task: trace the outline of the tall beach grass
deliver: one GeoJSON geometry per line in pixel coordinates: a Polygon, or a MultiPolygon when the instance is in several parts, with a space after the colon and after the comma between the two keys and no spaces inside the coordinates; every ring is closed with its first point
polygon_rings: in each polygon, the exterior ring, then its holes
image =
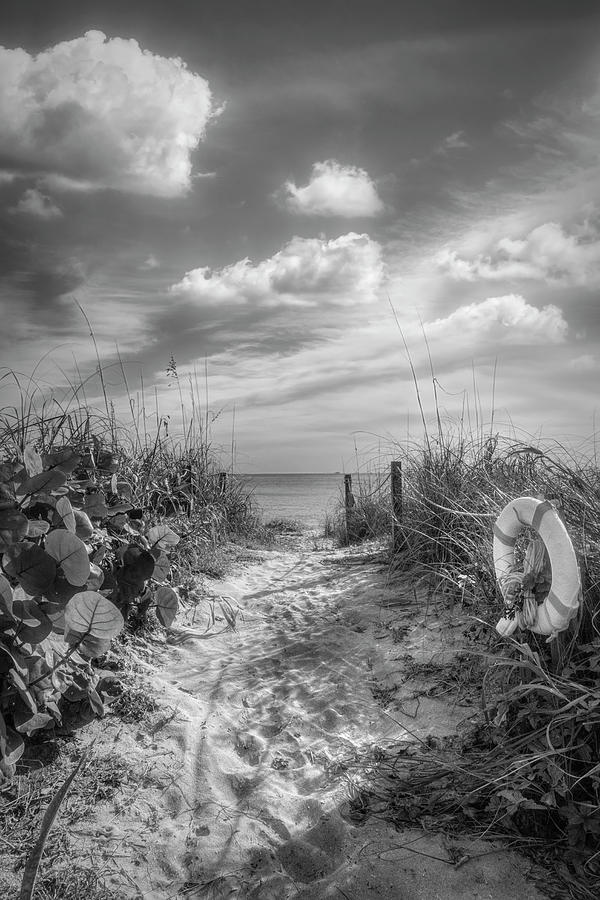
{"type": "MultiPolygon", "coordinates": [[[[558,897],[592,898],[600,891],[600,505],[600,474],[594,442],[587,451],[571,449],[558,441],[525,440],[478,425],[472,432],[460,421],[447,420],[437,408],[431,429],[424,419],[423,439],[388,445],[389,459],[401,460],[403,476],[402,520],[395,522],[400,540],[389,548],[392,571],[427,590],[415,593],[427,604],[432,594],[452,598],[447,607],[475,626],[476,643],[469,652],[486,659],[480,688],[482,716],[462,745],[423,744],[407,753],[406,747],[392,748],[377,762],[367,761],[367,805],[397,825],[412,824],[424,814],[433,828],[491,838],[509,834],[515,845],[531,852],[553,872],[554,895],[558,897]],[[526,630],[504,640],[493,629],[504,610],[503,598],[496,582],[492,549],[492,526],[508,501],[526,495],[551,501],[566,525],[579,561],[583,588],[579,614],[566,631],[549,641],[526,630]]],[[[391,513],[387,492],[367,497],[377,502],[379,513],[367,512],[371,520],[385,522],[391,513]]],[[[522,568],[525,550],[534,533],[525,529],[516,547],[516,569],[522,568]]]]}

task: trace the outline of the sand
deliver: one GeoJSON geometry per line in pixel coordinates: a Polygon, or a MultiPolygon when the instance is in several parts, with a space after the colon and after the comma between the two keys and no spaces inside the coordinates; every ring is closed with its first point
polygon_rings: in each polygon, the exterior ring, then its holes
{"type": "Polygon", "coordinates": [[[372,819],[363,824],[352,817],[348,801],[353,769],[346,764],[364,752],[406,738],[408,729],[418,736],[449,734],[467,724],[476,711],[445,696],[414,699],[414,684],[407,682],[404,665],[408,653],[422,662],[454,652],[459,633],[433,609],[415,603],[412,586],[392,584],[374,546],[337,550],[307,537],[289,549],[262,552],[225,581],[203,580],[204,591],[228,598],[240,611],[236,629],[205,636],[189,612],[178,619],[165,644],[140,661],[160,709],[148,724],[127,726],[111,715],[89,728],[97,736],[96,755],[119,753],[136,774],[111,801],[98,805],[92,819],[73,825],[73,841],[106,859],[107,882],[130,896],[153,900],[172,898],[245,898],[255,900],[375,900],[426,900],[534,898],[541,896],[526,876],[531,864],[520,856],[458,835],[453,842],[419,831],[397,831],[389,824],[372,819]]]}

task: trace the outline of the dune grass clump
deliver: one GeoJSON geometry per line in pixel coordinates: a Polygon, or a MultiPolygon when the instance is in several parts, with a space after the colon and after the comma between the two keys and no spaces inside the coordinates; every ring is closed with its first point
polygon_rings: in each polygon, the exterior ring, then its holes
{"type": "MultiPolygon", "coordinates": [[[[38,825],[39,803],[27,801],[23,826],[29,829],[21,845],[17,845],[11,817],[19,805],[11,792],[16,784],[20,796],[42,797],[27,765],[28,747],[54,730],[69,733],[103,714],[113,699],[113,712],[124,720],[133,714],[154,709],[152,698],[128,685],[123,673],[103,669],[110,657],[125,654],[128,640],[140,640],[133,633],[171,627],[180,603],[200,605],[206,598],[207,633],[215,626],[215,603],[198,589],[199,558],[208,569],[221,550],[221,544],[239,536],[245,539],[260,526],[250,498],[242,485],[224,472],[219,456],[210,446],[208,412],[199,420],[195,398],[181,438],[172,434],[166,417],[147,417],[144,406],[130,396],[131,420],[120,421],[110,400],[99,363],[98,372],[104,404],[98,408],[80,400],[87,387],[82,382],[60,399],[57,392],[44,396],[30,380],[23,383],[14,372],[0,376],[2,383],[11,378],[20,392],[17,401],[0,409],[0,819],[12,841],[2,848],[3,869],[10,870],[19,865],[38,825]]],[[[52,898],[87,895],[102,900],[118,896],[104,889],[101,876],[62,855],[60,868],[43,862],[36,895],[52,898]]],[[[221,607],[228,628],[235,626],[235,609],[221,607]]],[[[31,895],[40,856],[32,862],[27,896],[31,895]]],[[[66,832],[53,830],[49,839],[56,844],[66,832]]]]}
{"type": "MultiPolygon", "coordinates": [[[[600,483],[600,471],[593,456],[575,455],[556,442],[542,447],[493,435],[468,440],[461,432],[441,434],[418,447],[394,448],[394,457],[403,460],[403,515],[398,525],[401,541],[391,565],[434,592],[450,593],[475,620],[485,637],[505,610],[496,582],[492,552],[492,527],[497,516],[511,499],[527,495],[551,501],[566,524],[581,566],[583,593],[579,615],[566,632],[548,643],[545,637],[518,631],[510,640],[495,639],[495,660],[483,673],[481,689],[482,718],[469,738],[440,748],[438,741],[395,750],[372,766],[366,804],[400,826],[428,819],[428,826],[450,831],[460,828],[478,837],[510,836],[517,847],[532,850],[556,875],[558,897],[594,898],[600,889],[600,483]]],[[[522,562],[531,533],[525,530],[517,546],[517,569],[522,562]]]]}
{"type": "MultiPolygon", "coordinates": [[[[492,528],[495,520],[509,500],[526,495],[548,500],[554,504],[566,525],[581,563],[584,591],[583,614],[579,623],[579,635],[588,639],[596,634],[592,623],[600,597],[600,472],[592,459],[572,456],[558,443],[541,448],[524,443],[491,436],[481,442],[449,437],[443,442],[417,449],[411,448],[403,453],[404,491],[402,523],[398,523],[402,541],[393,565],[430,577],[434,584],[451,586],[466,600],[476,604],[478,609],[490,619],[500,616],[503,605],[496,583],[492,553],[492,528]]],[[[525,545],[524,541],[516,548],[522,559],[525,545]]]]}
{"type": "Polygon", "coordinates": [[[343,546],[389,535],[392,519],[387,475],[369,471],[353,476],[351,497],[349,499],[350,504],[347,508],[345,498],[341,497],[335,509],[326,515],[323,527],[323,536],[333,538],[338,545],[343,546]]]}
{"type": "Polygon", "coordinates": [[[198,577],[197,557],[217,553],[220,543],[252,532],[259,525],[249,496],[235,479],[227,477],[207,442],[205,430],[189,428],[183,440],[174,439],[163,419],[156,415],[156,431],[141,430],[135,418],[129,426],[119,422],[105,393],[105,411],[78,402],[78,388],[70,399],[61,404],[52,396],[36,404],[36,390],[21,392],[19,401],[0,410],[0,778],[13,776],[29,736],[70,720],[74,705],[87,704],[83,720],[103,714],[104,702],[99,685],[98,663],[122,629],[170,628],[182,599],[178,589],[198,577]]]}

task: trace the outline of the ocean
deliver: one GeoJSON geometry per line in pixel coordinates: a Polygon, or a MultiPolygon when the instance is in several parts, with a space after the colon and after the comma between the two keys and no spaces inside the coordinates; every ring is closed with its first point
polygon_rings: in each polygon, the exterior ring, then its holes
{"type": "Polygon", "coordinates": [[[306,529],[322,529],[327,511],[332,512],[343,496],[344,477],[341,473],[327,474],[267,474],[239,476],[252,493],[255,502],[265,522],[279,518],[292,519],[298,522],[306,529]]]}

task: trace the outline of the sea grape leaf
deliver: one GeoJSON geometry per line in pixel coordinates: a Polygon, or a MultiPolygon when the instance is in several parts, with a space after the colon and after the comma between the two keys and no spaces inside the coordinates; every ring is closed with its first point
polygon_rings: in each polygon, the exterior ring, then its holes
{"type": "Polygon", "coordinates": [[[31,477],[35,475],[40,474],[43,470],[42,458],[35,448],[34,443],[29,443],[24,447],[23,459],[25,467],[29,476],[31,477]]]}
{"type": "Polygon", "coordinates": [[[126,501],[120,501],[115,504],[111,506],[107,507],[107,512],[108,516],[117,516],[126,513],[132,509],[132,505],[126,501]]]}
{"type": "Polygon", "coordinates": [[[4,553],[6,551],[15,543],[14,535],[12,531],[0,529],[0,552],[4,553]]]}
{"type": "Polygon", "coordinates": [[[53,582],[56,576],[56,561],[38,545],[22,540],[19,544],[11,545],[3,555],[3,566],[6,573],[11,576],[17,578],[20,584],[28,595],[43,594],[53,582]]]}
{"type": "Polygon", "coordinates": [[[167,628],[171,626],[176,616],[179,605],[177,594],[170,586],[160,586],[156,592],[155,598],[156,610],[156,614],[160,622],[167,628]]]}
{"type": "Polygon", "coordinates": [[[67,689],[63,692],[67,700],[83,700],[87,695],[88,689],[90,685],[90,673],[84,668],[71,672],[70,684],[67,689]]]}
{"type": "Polygon", "coordinates": [[[50,529],[50,523],[41,519],[35,520],[28,520],[27,537],[36,538],[47,534],[50,529]]]}
{"type": "Polygon", "coordinates": [[[94,527],[87,513],[82,510],[77,509],[73,509],[73,513],[75,522],[75,533],[80,539],[84,541],[90,538],[94,533],[94,527]]]}
{"type": "Polygon", "coordinates": [[[101,491],[91,494],[87,494],[84,499],[84,511],[91,519],[96,518],[101,519],[106,517],[108,513],[108,509],[105,503],[105,494],[101,491]]]}
{"type": "Polygon", "coordinates": [[[44,593],[44,599],[52,603],[59,603],[64,608],[67,601],[71,599],[74,595],[80,591],[81,586],[71,585],[62,574],[57,574],[57,576],[52,584],[44,593]]]}
{"type": "Polygon", "coordinates": [[[0,552],[7,551],[10,547],[19,542],[26,536],[28,529],[28,521],[22,513],[12,509],[0,510],[0,552]],[[7,525],[2,524],[3,520],[7,525]]]}
{"type": "Polygon", "coordinates": [[[90,482],[76,482],[70,481],[67,485],[67,495],[73,505],[80,506],[83,504],[85,497],[85,490],[90,486],[90,482]]]}
{"type": "Polygon", "coordinates": [[[30,496],[23,501],[23,507],[26,508],[28,517],[31,520],[41,519],[49,522],[55,513],[56,498],[44,492],[40,492],[34,496],[30,496]]]}
{"type": "Polygon", "coordinates": [[[14,461],[0,463],[0,482],[11,482],[23,468],[19,461],[14,461]]]}
{"type": "Polygon", "coordinates": [[[163,551],[178,544],[180,537],[165,524],[161,524],[151,527],[148,531],[146,537],[151,547],[157,547],[163,551]]]}
{"type": "Polygon", "coordinates": [[[106,545],[102,545],[93,553],[92,560],[93,564],[99,564],[103,561],[106,556],[108,551],[106,545]]]}
{"type": "Polygon", "coordinates": [[[7,550],[15,544],[18,544],[26,535],[29,527],[29,523],[23,514],[11,509],[0,510],[0,517],[4,517],[4,521],[7,522],[8,528],[0,524],[0,552],[7,550]]]}
{"type": "Polygon", "coordinates": [[[25,535],[27,528],[27,518],[23,513],[16,509],[4,509],[0,511],[0,528],[17,532],[21,532],[21,536],[25,535]]]}
{"type": "Polygon", "coordinates": [[[6,774],[10,775],[14,774],[16,764],[24,752],[24,745],[23,738],[15,731],[7,725],[1,713],[0,714],[0,757],[4,764],[3,768],[6,774]]]}
{"type": "Polygon", "coordinates": [[[70,448],[66,447],[52,451],[43,455],[43,463],[46,469],[53,469],[59,467],[62,472],[69,474],[78,466],[81,460],[81,455],[77,452],[70,448]]]}
{"type": "Polygon", "coordinates": [[[76,533],[76,523],[72,505],[67,497],[60,497],[56,503],[55,526],[60,528],[61,527],[72,533],[76,533]]]}
{"type": "MultiPolygon", "coordinates": [[[[111,643],[111,639],[100,638],[88,634],[82,641],[79,648],[83,656],[89,659],[92,659],[100,657],[106,654],[110,649],[111,643]]],[[[71,642],[76,643],[73,639],[71,642]]]]}
{"type": "Polygon", "coordinates": [[[44,605],[44,611],[51,622],[55,633],[61,635],[64,633],[65,623],[64,621],[66,602],[50,601],[44,605]]]}
{"type": "Polygon", "coordinates": [[[4,613],[10,615],[12,614],[13,600],[13,593],[12,588],[5,576],[0,573],[0,614],[4,613]]]}
{"type": "Polygon", "coordinates": [[[15,599],[13,605],[13,614],[17,622],[17,632],[19,639],[23,642],[34,644],[39,643],[47,637],[52,631],[52,622],[40,607],[37,601],[33,598],[29,598],[25,600],[15,599]]]}
{"type": "Polygon", "coordinates": [[[20,673],[23,677],[27,677],[27,669],[24,657],[14,649],[10,649],[0,642],[0,674],[6,674],[13,669],[20,673]]]}
{"type": "Polygon", "coordinates": [[[0,482],[0,509],[10,508],[15,506],[16,502],[16,496],[12,485],[0,482]]]}
{"type": "Polygon", "coordinates": [[[65,640],[70,644],[76,644],[80,642],[79,650],[86,655],[95,656],[99,647],[104,645],[107,650],[111,640],[120,632],[124,624],[123,617],[115,605],[107,598],[95,591],[85,591],[77,594],[69,601],[65,609],[65,640]]]}
{"type": "Polygon", "coordinates": [[[35,694],[42,693],[52,687],[51,682],[51,666],[48,662],[45,655],[40,655],[36,653],[26,658],[25,662],[28,670],[28,679],[29,685],[35,694]],[[36,682],[34,686],[33,682],[36,682]]]}
{"type": "Polygon", "coordinates": [[[130,543],[125,546],[121,546],[117,552],[117,557],[119,557],[123,566],[136,561],[139,552],[143,549],[140,545],[134,543],[130,543]]]}
{"type": "Polygon", "coordinates": [[[110,473],[115,473],[119,467],[118,462],[116,462],[113,455],[110,451],[100,450],[97,455],[96,461],[98,469],[110,473]]]}
{"type": "Polygon", "coordinates": [[[103,701],[96,689],[90,687],[87,692],[87,696],[91,707],[93,711],[100,719],[105,715],[105,709],[103,701]]]}
{"type": "Polygon", "coordinates": [[[128,481],[120,480],[116,482],[116,490],[113,491],[119,496],[124,497],[129,500],[131,499],[133,490],[131,485],[128,481]]]}
{"type": "Polygon", "coordinates": [[[154,570],[155,562],[153,557],[150,552],[134,544],[130,544],[123,554],[123,568],[120,574],[121,579],[130,584],[141,584],[150,578],[154,570]]]}
{"type": "Polygon", "coordinates": [[[66,482],[67,478],[66,474],[59,469],[52,469],[32,476],[26,479],[23,483],[18,486],[17,491],[18,495],[29,495],[43,491],[48,493],[62,487],[66,482]]]}
{"type": "Polygon", "coordinates": [[[152,554],[155,560],[154,569],[152,573],[152,578],[159,582],[163,582],[168,578],[170,571],[170,563],[168,557],[163,551],[160,551],[157,558],[154,553],[152,554]]]}
{"type": "Polygon", "coordinates": [[[76,535],[58,528],[47,535],[45,542],[45,549],[60,565],[68,582],[73,585],[82,586],[87,582],[90,574],[90,563],[85,545],[76,535]]]}
{"type": "Polygon", "coordinates": [[[29,709],[24,706],[18,705],[12,717],[17,731],[25,734],[30,735],[35,731],[45,728],[48,723],[54,721],[53,716],[45,712],[39,712],[32,713],[29,709]]]}
{"type": "Polygon", "coordinates": [[[21,674],[14,669],[10,669],[8,673],[8,680],[13,684],[21,698],[33,714],[37,712],[37,706],[25,680],[24,679],[21,674]]]}
{"type": "Polygon", "coordinates": [[[99,590],[104,580],[104,572],[100,567],[93,563],[90,563],[90,575],[86,584],[86,590],[99,590]]]}
{"type": "Polygon", "coordinates": [[[133,530],[128,527],[128,516],[124,513],[120,513],[113,516],[109,509],[109,523],[112,529],[116,529],[122,531],[127,530],[130,532],[133,530]]]}

